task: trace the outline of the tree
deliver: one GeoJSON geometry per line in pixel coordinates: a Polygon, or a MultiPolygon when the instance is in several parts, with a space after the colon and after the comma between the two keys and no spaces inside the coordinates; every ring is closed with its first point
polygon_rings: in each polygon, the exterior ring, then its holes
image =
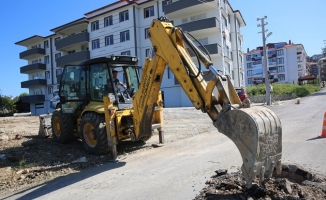
{"type": "Polygon", "coordinates": [[[17,97],[14,99],[16,99],[15,104],[14,102],[17,112],[21,113],[19,112],[30,112],[30,104],[28,103],[24,103],[23,104],[22,99],[24,96],[28,96],[28,94],[27,93],[23,93],[21,94],[17,97]]]}

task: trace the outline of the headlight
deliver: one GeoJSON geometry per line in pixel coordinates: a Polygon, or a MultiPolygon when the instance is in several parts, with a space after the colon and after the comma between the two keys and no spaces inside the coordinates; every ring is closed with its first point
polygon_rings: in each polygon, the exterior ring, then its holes
{"type": "Polygon", "coordinates": [[[116,60],[116,57],[114,56],[113,55],[112,60],[116,60]]]}

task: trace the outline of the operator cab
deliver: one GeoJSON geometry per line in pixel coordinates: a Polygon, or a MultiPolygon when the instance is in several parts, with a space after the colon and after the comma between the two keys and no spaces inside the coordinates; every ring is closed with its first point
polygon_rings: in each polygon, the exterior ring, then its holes
{"type": "Polygon", "coordinates": [[[142,68],[138,64],[138,58],[130,56],[118,56],[112,56],[96,58],[85,61],[76,66],[69,65],[64,67],[61,79],[59,92],[61,109],[63,113],[74,113],[78,107],[84,107],[91,102],[103,102],[103,97],[108,96],[111,102],[118,107],[119,110],[127,107],[132,107],[132,96],[137,92],[139,85],[138,69],[142,68]]]}

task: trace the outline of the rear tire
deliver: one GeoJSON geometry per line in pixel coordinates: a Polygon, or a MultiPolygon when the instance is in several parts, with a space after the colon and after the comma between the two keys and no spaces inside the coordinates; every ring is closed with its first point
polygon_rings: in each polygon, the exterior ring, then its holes
{"type": "Polygon", "coordinates": [[[68,114],[63,114],[60,109],[57,109],[53,112],[51,120],[52,132],[53,137],[55,140],[57,142],[62,144],[72,142],[74,138],[74,124],[72,116],[71,116],[68,114]]]}
{"type": "Polygon", "coordinates": [[[104,116],[96,113],[90,112],[91,113],[86,113],[82,118],[80,124],[81,129],[80,130],[80,137],[87,152],[92,153],[90,154],[100,155],[107,154],[109,150],[108,142],[107,137],[106,131],[106,127],[102,125],[106,122],[105,121],[104,116]]]}

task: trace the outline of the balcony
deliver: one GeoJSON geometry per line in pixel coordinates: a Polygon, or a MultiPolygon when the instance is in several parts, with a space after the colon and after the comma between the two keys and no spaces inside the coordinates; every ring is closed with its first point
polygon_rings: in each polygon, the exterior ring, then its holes
{"type": "Polygon", "coordinates": [[[64,51],[69,47],[74,45],[83,44],[83,43],[88,44],[89,40],[89,33],[87,32],[84,32],[77,34],[64,38],[60,40],[55,43],[56,49],[58,51],[64,51]]]}
{"type": "MultiPolygon", "coordinates": [[[[218,44],[210,44],[208,45],[203,45],[207,50],[211,56],[215,56],[222,55],[222,53],[221,46],[218,44]]],[[[192,52],[188,50],[190,55],[192,56],[190,57],[195,57],[195,56],[192,52]]],[[[198,48],[202,50],[204,52],[206,51],[200,46],[198,48]]]]}
{"type": "Polygon", "coordinates": [[[180,27],[185,31],[191,32],[195,35],[197,32],[201,34],[206,33],[213,33],[217,31],[219,31],[220,23],[218,19],[214,17],[210,18],[209,18],[191,22],[180,25],[177,27],[180,27]]]}
{"type": "Polygon", "coordinates": [[[90,58],[90,53],[87,49],[86,51],[82,51],[73,53],[57,58],[56,61],[58,67],[63,67],[64,65],[73,64],[79,64],[79,62],[86,60],[90,58]]]}
{"type": "Polygon", "coordinates": [[[214,0],[205,0],[205,3],[200,2],[202,1],[194,0],[179,0],[181,1],[176,1],[171,4],[165,6],[164,11],[165,9],[165,14],[168,18],[172,19],[178,16],[182,16],[191,13],[196,13],[203,10],[207,11],[207,9],[214,9],[216,6],[216,2],[215,4],[214,0]]]}
{"type": "Polygon", "coordinates": [[[25,74],[33,73],[35,72],[42,71],[46,70],[46,64],[38,63],[34,63],[36,64],[32,64],[24,66],[20,68],[20,73],[25,74]]]}
{"type": "Polygon", "coordinates": [[[32,59],[39,56],[45,55],[45,49],[41,48],[32,48],[34,49],[30,49],[20,53],[20,59],[23,59],[27,60],[32,59]]]}
{"type": "Polygon", "coordinates": [[[28,95],[30,96],[26,96],[22,97],[22,102],[25,103],[31,103],[44,102],[45,100],[45,95],[28,95]]]}
{"type": "Polygon", "coordinates": [[[33,79],[35,80],[30,80],[21,82],[21,88],[30,88],[39,86],[43,86],[47,85],[47,80],[45,79],[33,79]]]}

